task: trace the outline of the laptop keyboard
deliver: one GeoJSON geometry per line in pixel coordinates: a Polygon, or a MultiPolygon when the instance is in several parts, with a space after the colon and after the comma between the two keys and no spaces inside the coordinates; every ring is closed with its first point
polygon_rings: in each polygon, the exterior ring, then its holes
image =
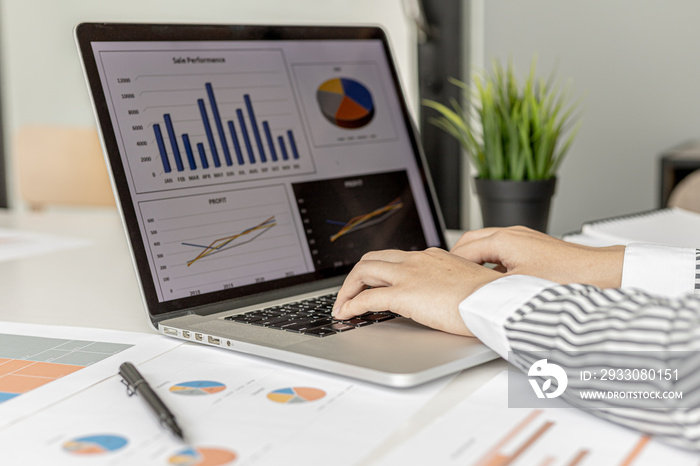
{"type": "Polygon", "coordinates": [[[338,294],[334,293],[310,299],[229,316],[225,320],[298,333],[319,337],[324,337],[392,319],[398,315],[388,311],[365,314],[348,320],[337,320],[332,317],[332,307],[338,294]]]}

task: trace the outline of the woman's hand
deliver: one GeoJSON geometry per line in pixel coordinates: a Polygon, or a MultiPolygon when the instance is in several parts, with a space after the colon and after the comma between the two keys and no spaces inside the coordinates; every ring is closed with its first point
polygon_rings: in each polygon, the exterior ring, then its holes
{"type": "Polygon", "coordinates": [[[479,264],[489,263],[496,264],[496,270],[509,274],[519,274],[535,276],[559,283],[580,283],[591,284],[604,288],[615,288],[620,287],[625,246],[617,246],[599,248],[589,247],[566,242],[524,227],[519,226],[504,228],[488,228],[466,232],[451,250],[452,253],[479,264]]]}
{"type": "Polygon", "coordinates": [[[396,250],[387,250],[368,253],[359,261],[347,277],[338,295],[334,309],[334,317],[341,319],[348,319],[366,312],[391,311],[433,328],[456,334],[472,336],[459,314],[459,303],[482,286],[502,276],[500,273],[437,248],[431,248],[424,251],[409,252],[396,250]]]}

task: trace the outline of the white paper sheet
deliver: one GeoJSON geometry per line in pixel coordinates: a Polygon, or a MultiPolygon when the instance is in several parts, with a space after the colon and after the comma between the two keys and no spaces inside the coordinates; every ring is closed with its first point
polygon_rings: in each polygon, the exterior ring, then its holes
{"type": "Polygon", "coordinates": [[[175,415],[185,433],[188,444],[183,444],[160,426],[144,402],[138,396],[128,397],[119,377],[115,375],[50,405],[0,430],[3,455],[12,464],[90,464],[120,465],[125,464],[198,464],[210,466],[222,464],[259,465],[297,464],[312,465],[355,465],[400,427],[448,382],[448,378],[413,389],[403,390],[386,389],[373,385],[205,346],[184,343],[136,366],[175,415]]]}
{"type": "Polygon", "coordinates": [[[541,409],[507,408],[508,377],[525,375],[503,371],[471,396],[382,459],[381,465],[433,464],[446,465],[474,465],[489,466],[505,464],[518,465],[613,465],[632,464],[636,466],[668,464],[677,466],[698,464],[698,455],[651,440],[631,430],[597,418],[590,414],[571,408],[541,409]]]}
{"type": "Polygon", "coordinates": [[[145,334],[86,328],[36,325],[18,323],[0,322],[0,428],[7,426],[20,419],[29,417],[45,408],[113,376],[118,372],[119,365],[126,360],[139,364],[182,344],[182,342],[155,334],[145,334]]]}
{"type": "Polygon", "coordinates": [[[0,231],[0,262],[7,261],[68,249],[82,247],[89,245],[92,241],[85,239],[73,238],[39,233],[2,228],[0,231]]]}

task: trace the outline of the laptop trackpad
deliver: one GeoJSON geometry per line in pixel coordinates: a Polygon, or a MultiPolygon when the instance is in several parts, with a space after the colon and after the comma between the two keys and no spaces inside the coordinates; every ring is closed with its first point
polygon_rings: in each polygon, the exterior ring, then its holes
{"type": "Polygon", "coordinates": [[[297,352],[312,355],[322,353],[325,357],[350,364],[355,364],[364,358],[364,365],[384,370],[390,367],[392,372],[401,373],[427,369],[436,365],[441,365],[448,361],[461,359],[488,349],[475,338],[452,335],[436,330],[430,329],[409,319],[399,318],[390,321],[376,324],[321,339],[306,340],[293,345],[290,349],[297,352]]]}

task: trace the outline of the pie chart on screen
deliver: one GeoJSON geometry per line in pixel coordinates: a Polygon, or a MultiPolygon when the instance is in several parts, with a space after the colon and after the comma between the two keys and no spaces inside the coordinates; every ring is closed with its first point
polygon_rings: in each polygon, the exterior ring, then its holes
{"type": "Polygon", "coordinates": [[[317,100],[321,111],[325,118],[336,126],[346,129],[356,129],[367,125],[374,118],[375,109],[372,95],[367,87],[354,79],[340,77],[327,80],[317,88],[317,100]]]}

